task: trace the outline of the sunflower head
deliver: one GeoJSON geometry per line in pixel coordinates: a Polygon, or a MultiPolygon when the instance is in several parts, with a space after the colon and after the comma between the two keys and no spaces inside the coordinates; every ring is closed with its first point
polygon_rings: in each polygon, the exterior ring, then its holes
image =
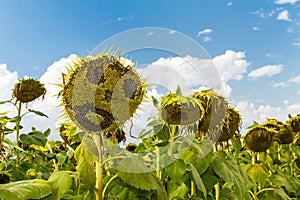
{"type": "Polygon", "coordinates": [[[255,126],[255,127],[249,130],[246,135],[244,139],[245,146],[249,149],[255,152],[263,152],[270,148],[273,142],[274,131],[265,127],[261,126],[255,126]]]}
{"type": "Polygon", "coordinates": [[[231,107],[228,107],[226,113],[223,126],[222,131],[218,139],[219,142],[227,141],[230,139],[238,132],[241,125],[241,119],[240,115],[238,111],[231,107]]]}
{"type": "Polygon", "coordinates": [[[42,96],[43,98],[46,93],[46,90],[43,84],[40,83],[40,81],[30,78],[26,79],[24,79],[20,80],[17,84],[15,84],[12,95],[14,99],[15,97],[17,102],[18,101],[22,103],[26,103],[31,102],[38,98],[42,96]]]}
{"type": "Polygon", "coordinates": [[[284,123],[279,120],[275,119],[269,119],[264,123],[261,125],[267,128],[271,129],[275,131],[280,131],[281,129],[281,127],[283,124],[284,123]]]}
{"type": "Polygon", "coordinates": [[[78,134],[76,128],[72,123],[64,122],[63,124],[62,122],[58,128],[58,130],[59,134],[65,143],[66,144],[67,144],[74,149],[76,149],[76,147],[80,145],[81,141],[81,140],[78,134]]]}
{"type": "Polygon", "coordinates": [[[85,131],[92,133],[114,130],[124,123],[127,120],[131,118],[142,101],[145,93],[145,87],[142,81],[132,66],[124,66],[124,63],[115,57],[108,54],[101,53],[95,57],[80,58],[79,61],[74,62],[74,66],[65,77],[64,84],[60,93],[59,94],[62,98],[62,102],[68,115],[76,124],[79,127],[85,131]]]}
{"type": "Polygon", "coordinates": [[[293,142],[294,138],[293,132],[291,127],[289,125],[283,124],[285,125],[281,125],[280,130],[281,131],[276,132],[275,137],[274,135],[274,140],[278,142],[280,144],[289,144],[293,142]]]}
{"type": "Polygon", "coordinates": [[[163,120],[167,122],[168,124],[173,125],[186,125],[195,123],[195,122],[200,120],[203,116],[204,111],[202,106],[199,100],[192,97],[188,97],[171,93],[170,93],[164,97],[163,96],[160,110],[160,114],[163,120]]]}
{"type": "Polygon", "coordinates": [[[27,170],[26,174],[29,179],[35,179],[37,177],[37,173],[35,169],[31,169],[27,170]]]}
{"type": "Polygon", "coordinates": [[[228,108],[228,103],[224,97],[222,95],[218,94],[212,90],[206,90],[199,92],[194,92],[193,97],[197,99],[203,104],[204,110],[204,114],[203,118],[199,121],[199,129],[198,131],[205,133],[208,137],[209,138],[214,141],[217,141],[222,130],[223,125],[226,114],[227,106],[228,108]]]}
{"type": "Polygon", "coordinates": [[[299,132],[300,130],[300,116],[293,116],[295,117],[290,117],[292,118],[288,119],[286,123],[292,128],[293,132],[299,132]]]}

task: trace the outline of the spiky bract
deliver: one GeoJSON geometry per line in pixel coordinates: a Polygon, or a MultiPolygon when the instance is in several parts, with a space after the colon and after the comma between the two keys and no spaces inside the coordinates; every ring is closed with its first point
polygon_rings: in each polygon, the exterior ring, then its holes
{"type": "Polygon", "coordinates": [[[42,85],[40,82],[40,81],[30,78],[26,79],[24,79],[20,80],[17,84],[15,84],[12,95],[14,99],[15,97],[17,102],[18,101],[22,103],[28,103],[42,96],[43,98],[46,93],[46,90],[43,83],[42,85]]]}
{"type": "Polygon", "coordinates": [[[62,102],[69,117],[82,129],[91,133],[114,130],[132,117],[135,111],[142,101],[145,92],[145,88],[140,78],[131,66],[124,66],[116,57],[102,53],[95,57],[81,58],[69,72],[64,82],[63,89],[60,93],[62,97],[62,102]]]}

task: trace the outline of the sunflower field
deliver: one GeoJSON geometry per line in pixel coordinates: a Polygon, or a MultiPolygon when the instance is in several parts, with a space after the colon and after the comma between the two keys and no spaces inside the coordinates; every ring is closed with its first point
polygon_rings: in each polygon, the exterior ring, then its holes
{"type": "Polygon", "coordinates": [[[63,74],[63,83],[57,87],[62,88],[57,95],[61,100],[61,105],[64,109],[64,118],[57,130],[62,139],[55,141],[47,139],[53,130],[38,130],[32,125],[30,132],[21,134],[22,126],[30,126],[22,123],[22,118],[30,112],[47,119],[47,114],[30,108],[27,104],[39,98],[42,100],[47,91],[43,84],[34,79],[21,79],[12,90],[12,99],[0,103],[14,105],[16,116],[10,118],[7,111],[0,111],[0,200],[21,200],[34,199],[57,200],[61,199],[114,200],[234,200],[279,200],[300,199],[300,116],[288,116],[286,122],[275,119],[268,119],[263,123],[255,123],[241,134],[242,116],[224,97],[213,90],[204,90],[184,96],[179,88],[162,97],[160,102],[155,97],[147,96],[147,83],[138,74],[134,66],[126,66],[119,56],[102,53],[96,56],[91,56],[74,61],[74,67],[68,67],[68,74],[63,74]],[[157,116],[150,118],[146,128],[135,138],[140,142],[124,144],[125,139],[133,136],[124,129],[125,122],[132,119],[140,105],[146,99],[152,102],[157,109],[157,116]],[[16,140],[10,140],[7,136],[13,136],[16,140]]]}

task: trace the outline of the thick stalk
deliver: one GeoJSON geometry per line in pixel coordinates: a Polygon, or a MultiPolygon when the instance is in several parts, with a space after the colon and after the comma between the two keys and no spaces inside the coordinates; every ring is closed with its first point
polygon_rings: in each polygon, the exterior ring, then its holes
{"type": "Polygon", "coordinates": [[[103,200],[103,195],[102,197],[103,189],[103,179],[102,175],[103,171],[102,154],[102,138],[100,134],[94,134],[94,141],[98,149],[98,160],[96,162],[96,200],[103,200]]]}
{"type": "Polygon", "coordinates": [[[220,198],[220,183],[218,182],[219,183],[215,184],[214,188],[215,186],[215,194],[216,200],[219,200],[220,198]]]}
{"type": "Polygon", "coordinates": [[[156,174],[158,179],[161,180],[161,176],[160,163],[160,152],[159,147],[155,146],[156,154],[156,174]]]}
{"type": "Polygon", "coordinates": [[[195,185],[194,181],[191,181],[191,196],[196,194],[196,183],[195,185]]]}
{"type": "Polygon", "coordinates": [[[172,125],[171,128],[170,143],[169,141],[168,155],[171,156],[172,156],[173,152],[174,139],[175,135],[176,127],[175,125],[172,125]]]}
{"type": "MultiPolygon", "coordinates": [[[[21,114],[21,108],[22,104],[19,100],[19,104],[17,108],[18,113],[17,115],[16,130],[16,144],[19,145],[19,138],[20,130],[21,114]]],[[[19,166],[19,151],[20,150],[16,149],[16,165],[19,166]]]]}

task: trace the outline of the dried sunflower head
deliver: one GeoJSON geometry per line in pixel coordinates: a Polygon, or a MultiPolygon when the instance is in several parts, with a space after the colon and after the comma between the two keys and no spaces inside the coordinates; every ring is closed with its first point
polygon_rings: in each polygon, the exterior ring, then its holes
{"type": "Polygon", "coordinates": [[[244,139],[245,146],[249,149],[255,152],[263,152],[270,148],[273,142],[273,137],[275,133],[272,129],[269,129],[265,127],[261,126],[255,126],[255,127],[249,130],[246,135],[244,139]]]}
{"type": "Polygon", "coordinates": [[[280,126],[280,130],[275,134],[274,139],[276,141],[280,144],[289,144],[293,142],[294,138],[293,132],[291,127],[288,125],[284,124],[280,126]]]}
{"type": "Polygon", "coordinates": [[[263,122],[262,126],[266,127],[275,131],[280,131],[281,127],[283,124],[284,123],[279,120],[275,119],[269,119],[264,123],[263,122]]]}
{"type": "Polygon", "coordinates": [[[69,117],[82,129],[87,132],[94,133],[113,130],[117,128],[127,120],[131,118],[142,101],[145,93],[145,87],[142,81],[132,66],[126,66],[118,59],[108,54],[102,53],[95,57],[81,58],[78,62],[74,62],[74,68],[69,70],[68,74],[66,75],[62,91],[58,94],[62,97],[62,102],[69,117]]]}
{"type": "Polygon", "coordinates": [[[171,93],[170,93],[164,97],[163,96],[160,110],[160,114],[163,120],[172,125],[185,125],[192,124],[200,120],[203,116],[204,111],[200,101],[192,97],[188,97],[171,93]]]}
{"type": "Polygon", "coordinates": [[[287,120],[286,124],[287,124],[292,128],[293,132],[299,132],[300,130],[300,116],[294,116],[287,120]]]}
{"type": "Polygon", "coordinates": [[[203,91],[194,93],[193,96],[197,99],[203,104],[204,110],[204,114],[203,118],[199,121],[199,129],[198,131],[205,133],[211,140],[216,141],[218,140],[219,136],[222,131],[223,123],[226,115],[226,111],[228,106],[228,102],[226,100],[222,95],[218,94],[212,90],[205,90],[203,91]]]}
{"type": "Polygon", "coordinates": [[[27,103],[33,101],[38,98],[42,96],[43,98],[46,93],[46,90],[43,84],[40,83],[40,81],[30,78],[26,79],[24,79],[20,80],[17,84],[15,84],[12,95],[14,99],[15,97],[17,102],[18,101],[22,103],[27,103]]]}
{"type": "Polygon", "coordinates": [[[225,117],[222,131],[218,139],[219,142],[227,141],[230,139],[238,132],[241,125],[241,118],[239,112],[237,111],[233,108],[232,107],[228,107],[226,112],[226,116],[225,117]]]}

